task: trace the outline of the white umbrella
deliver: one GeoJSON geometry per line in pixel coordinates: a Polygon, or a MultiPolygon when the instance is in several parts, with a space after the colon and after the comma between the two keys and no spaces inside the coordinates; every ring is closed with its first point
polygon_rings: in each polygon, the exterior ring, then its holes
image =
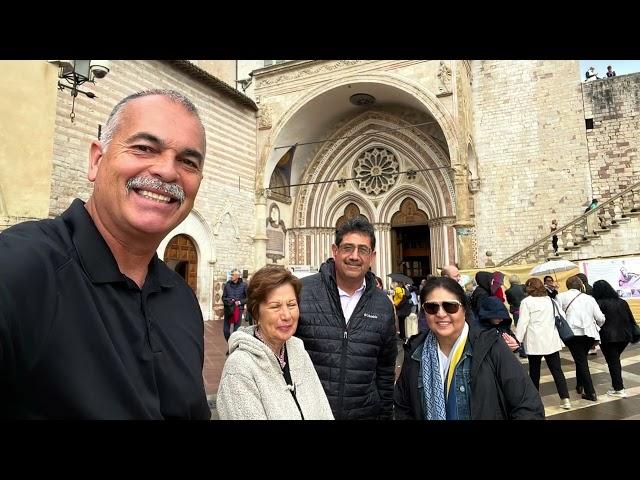
{"type": "Polygon", "coordinates": [[[536,266],[530,271],[530,275],[540,276],[554,274],[558,272],[568,271],[579,267],[576,264],[567,260],[562,259],[560,260],[551,260],[536,266]]]}

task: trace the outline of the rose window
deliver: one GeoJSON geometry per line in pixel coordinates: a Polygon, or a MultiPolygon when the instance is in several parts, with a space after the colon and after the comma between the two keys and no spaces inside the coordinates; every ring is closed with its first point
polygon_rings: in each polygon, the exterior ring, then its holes
{"type": "Polygon", "coordinates": [[[398,175],[399,164],[393,153],[386,149],[382,148],[372,148],[362,153],[355,162],[354,169],[355,176],[362,177],[355,180],[358,184],[358,188],[368,194],[377,195],[390,189],[396,182],[398,175]]]}

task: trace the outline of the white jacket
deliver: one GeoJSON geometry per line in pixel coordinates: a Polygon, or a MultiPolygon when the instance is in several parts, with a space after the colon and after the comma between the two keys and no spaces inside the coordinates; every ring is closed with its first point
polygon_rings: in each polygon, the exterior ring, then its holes
{"type": "MultiPolygon", "coordinates": [[[[561,340],[555,325],[555,319],[553,305],[554,301],[549,296],[539,297],[528,296],[523,299],[520,305],[520,313],[516,331],[516,336],[519,341],[524,344],[526,354],[539,355],[547,355],[560,351],[564,345],[561,340]]],[[[555,306],[564,317],[564,313],[557,304],[555,306]]]]}
{"type": "MultiPolygon", "coordinates": [[[[254,336],[254,326],[241,328],[232,334],[229,340],[229,355],[224,366],[216,400],[220,420],[301,420],[300,413],[286,382],[277,358],[269,348],[254,336]]],[[[286,343],[291,378],[295,388],[296,397],[304,416],[305,420],[334,418],[324,391],[314,367],[302,341],[292,336],[286,343]]]]}
{"type": "Polygon", "coordinates": [[[557,300],[565,311],[567,322],[576,336],[587,336],[599,341],[600,340],[599,329],[605,322],[605,316],[601,311],[595,299],[589,295],[582,293],[575,289],[571,289],[558,295],[557,300]]]}

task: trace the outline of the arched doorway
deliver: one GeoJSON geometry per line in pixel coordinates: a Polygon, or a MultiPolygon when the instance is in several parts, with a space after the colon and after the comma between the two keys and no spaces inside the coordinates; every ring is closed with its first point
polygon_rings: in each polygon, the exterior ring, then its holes
{"type": "Polygon", "coordinates": [[[417,285],[431,270],[430,233],[427,223],[428,218],[426,213],[419,209],[415,201],[409,197],[401,202],[399,210],[391,217],[391,258],[394,272],[400,272],[412,278],[417,285]]]}
{"type": "Polygon", "coordinates": [[[169,242],[165,250],[164,257],[164,262],[173,270],[183,277],[189,286],[197,293],[197,252],[194,244],[190,237],[183,234],[179,234],[172,238],[169,242]]]}

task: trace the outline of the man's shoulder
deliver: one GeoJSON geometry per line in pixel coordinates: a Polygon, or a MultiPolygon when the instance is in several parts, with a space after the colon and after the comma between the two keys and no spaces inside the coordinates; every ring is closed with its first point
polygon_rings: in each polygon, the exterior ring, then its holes
{"type": "Polygon", "coordinates": [[[314,289],[323,288],[324,284],[322,280],[322,274],[319,272],[312,275],[307,276],[301,279],[302,287],[302,296],[307,297],[314,293],[314,289]]]}
{"type": "Polygon", "coordinates": [[[0,234],[0,269],[5,277],[10,277],[12,273],[21,272],[27,276],[34,275],[42,276],[42,269],[46,263],[56,269],[67,262],[70,256],[69,251],[73,246],[70,238],[58,220],[46,219],[42,220],[25,222],[11,227],[0,234]]]}

